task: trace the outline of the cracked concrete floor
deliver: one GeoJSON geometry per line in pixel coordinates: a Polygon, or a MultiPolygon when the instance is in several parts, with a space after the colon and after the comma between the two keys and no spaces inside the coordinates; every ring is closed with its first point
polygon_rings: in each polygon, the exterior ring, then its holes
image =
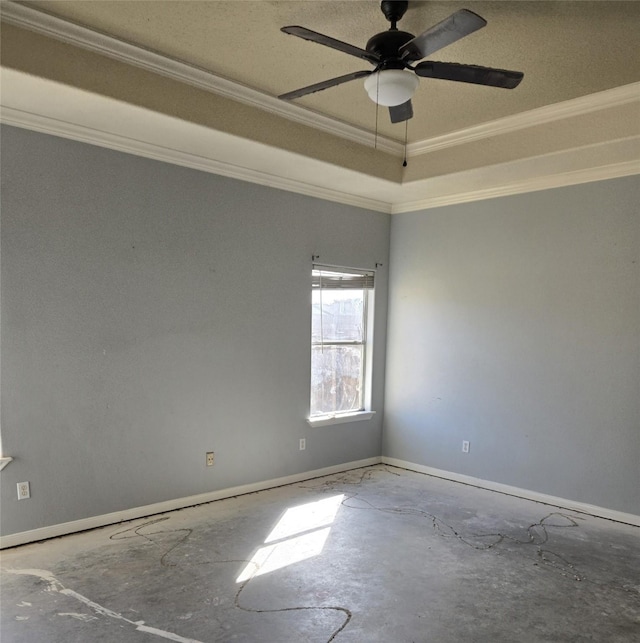
{"type": "Polygon", "coordinates": [[[640,641],[640,528],[390,467],[379,465],[15,548],[2,552],[1,643],[139,642],[188,642],[335,643],[514,642],[640,641]]]}

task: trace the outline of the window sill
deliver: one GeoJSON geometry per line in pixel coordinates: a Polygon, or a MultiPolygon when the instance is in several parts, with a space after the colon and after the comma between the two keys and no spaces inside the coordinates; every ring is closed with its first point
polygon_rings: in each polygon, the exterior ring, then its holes
{"type": "Polygon", "coordinates": [[[375,411],[358,411],[358,412],[336,415],[329,415],[317,416],[313,418],[309,418],[307,421],[311,427],[324,426],[367,420],[371,418],[375,415],[375,411]]]}

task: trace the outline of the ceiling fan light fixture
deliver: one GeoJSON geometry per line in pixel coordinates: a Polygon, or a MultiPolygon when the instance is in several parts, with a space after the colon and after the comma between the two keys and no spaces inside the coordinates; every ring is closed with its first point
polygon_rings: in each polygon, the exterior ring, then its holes
{"type": "Polygon", "coordinates": [[[373,73],[366,77],[364,85],[369,97],[372,101],[384,106],[397,106],[405,103],[412,98],[419,84],[419,79],[413,72],[395,69],[389,69],[373,73]]]}

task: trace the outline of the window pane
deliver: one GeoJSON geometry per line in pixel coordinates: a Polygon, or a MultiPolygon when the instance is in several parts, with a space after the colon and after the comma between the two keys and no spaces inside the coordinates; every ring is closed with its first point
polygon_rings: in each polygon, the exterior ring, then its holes
{"type": "Polygon", "coordinates": [[[362,380],[363,346],[313,346],[312,351],[311,397],[311,405],[310,416],[316,415],[359,410],[363,408],[362,401],[362,380]]]}
{"type": "Polygon", "coordinates": [[[316,343],[336,341],[351,341],[364,342],[363,318],[364,298],[364,290],[335,290],[317,289],[312,292],[312,342],[316,343]]]}

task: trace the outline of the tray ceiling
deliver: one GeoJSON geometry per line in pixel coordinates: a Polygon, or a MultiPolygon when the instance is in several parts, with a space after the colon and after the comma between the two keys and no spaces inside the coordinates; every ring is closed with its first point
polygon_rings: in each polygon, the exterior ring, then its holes
{"type": "Polygon", "coordinates": [[[298,24],[364,48],[367,38],[389,27],[376,0],[328,0],[278,1],[226,0],[109,1],[95,0],[8,2],[0,2],[2,21],[2,118],[3,122],[304,193],[387,212],[399,212],[640,172],[640,2],[595,1],[412,2],[398,27],[417,34],[464,7],[486,18],[488,26],[433,55],[432,59],[520,70],[526,75],[519,88],[508,90],[421,78],[407,132],[409,167],[401,167],[405,125],[390,125],[385,107],[377,113],[359,80],[288,103],[274,98],[280,93],[370,66],[364,61],[282,33],[280,26],[298,24]]]}
{"type": "MultiPolygon", "coordinates": [[[[423,78],[413,103],[415,114],[408,127],[409,141],[418,141],[524,111],[597,92],[640,80],[639,36],[640,2],[592,1],[511,1],[489,2],[468,0],[461,2],[410,2],[408,11],[398,26],[416,35],[464,6],[480,14],[488,21],[488,26],[433,55],[432,59],[513,69],[525,72],[523,83],[513,91],[423,78]]],[[[251,1],[247,0],[204,1],[51,1],[23,3],[186,62],[273,96],[302,86],[361,69],[371,69],[367,62],[282,33],[280,26],[298,24],[364,48],[369,36],[389,28],[376,0],[251,1]]],[[[373,131],[376,107],[368,98],[359,80],[300,99],[295,102],[336,119],[373,131]]],[[[404,137],[404,124],[389,125],[386,110],[379,110],[378,126],[380,133],[402,141],[404,137]]]]}

